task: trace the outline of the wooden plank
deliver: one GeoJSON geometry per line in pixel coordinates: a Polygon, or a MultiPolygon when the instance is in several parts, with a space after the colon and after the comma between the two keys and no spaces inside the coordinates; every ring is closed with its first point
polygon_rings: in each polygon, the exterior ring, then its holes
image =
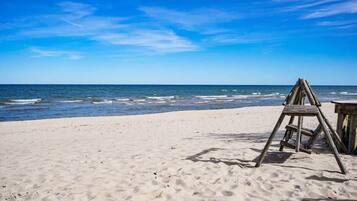
{"type": "MultiPolygon", "coordinates": [[[[314,131],[306,128],[303,128],[302,126],[301,130],[301,134],[305,135],[309,137],[312,137],[314,135],[314,131]]],[[[290,124],[286,126],[286,127],[287,130],[291,130],[295,132],[297,132],[297,125],[294,125],[290,124]]]]}
{"type": "MultiPolygon", "coordinates": [[[[280,142],[281,146],[285,146],[292,149],[296,149],[296,146],[292,144],[285,141],[282,141],[280,142]]],[[[306,153],[311,154],[312,152],[312,150],[311,149],[307,149],[303,147],[299,147],[301,148],[299,150],[306,153]]]]}
{"type": "Polygon", "coordinates": [[[318,113],[318,108],[316,106],[300,105],[288,105],[284,107],[283,113],[287,115],[304,116],[316,116],[318,113]]]}
{"type": "Polygon", "coordinates": [[[318,127],[314,130],[314,133],[312,137],[310,138],[306,147],[309,149],[311,149],[314,144],[318,138],[320,134],[322,131],[322,127],[319,123],[318,127]]]}
{"type": "Polygon", "coordinates": [[[260,156],[258,161],[255,166],[256,167],[260,167],[261,164],[264,159],[269,148],[274,137],[278,130],[281,125],[281,124],[285,117],[286,116],[282,113],[279,118],[269,138],[260,156]]]}

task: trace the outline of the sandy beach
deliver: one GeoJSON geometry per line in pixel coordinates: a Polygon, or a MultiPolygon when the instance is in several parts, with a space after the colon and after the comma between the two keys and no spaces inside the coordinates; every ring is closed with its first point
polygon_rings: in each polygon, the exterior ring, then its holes
{"type": "MultiPolygon", "coordinates": [[[[196,200],[346,200],[357,200],[357,156],[340,155],[348,171],[347,175],[340,174],[338,166],[332,154],[326,149],[315,149],[313,154],[298,153],[286,148],[284,152],[278,152],[278,145],[283,133],[282,127],[270,148],[268,158],[260,168],[255,168],[254,160],[258,157],[282,109],[282,105],[233,109],[173,112],[156,114],[129,116],[68,118],[30,121],[0,122],[0,200],[130,200],[134,201],[165,200],[191,201],[196,200]]],[[[323,104],[323,110],[335,127],[336,121],[333,104],[323,104]]],[[[314,128],[317,124],[316,120],[305,118],[305,127],[314,128]]]]}

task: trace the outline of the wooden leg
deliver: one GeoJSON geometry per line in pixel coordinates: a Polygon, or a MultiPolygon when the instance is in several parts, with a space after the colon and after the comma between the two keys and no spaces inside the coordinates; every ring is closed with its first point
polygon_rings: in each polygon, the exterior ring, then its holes
{"type": "Polygon", "coordinates": [[[299,116],[298,119],[298,126],[296,139],[295,150],[297,152],[299,152],[300,148],[301,140],[301,133],[303,117],[301,116],[299,116]]]}
{"type": "Polygon", "coordinates": [[[356,136],[357,128],[357,115],[349,115],[351,116],[350,133],[349,132],[350,138],[351,152],[349,153],[354,154],[356,152],[357,142],[356,136]]]}
{"type": "Polygon", "coordinates": [[[268,150],[269,146],[270,146],[272,141],[280,126],[283,120],[284,120],[285,114],[282,113],[279,118],[279,119],[276,124],[266,144],[259,158],[257,163],[256,163],[255,167],[259,167],[264,159],[268,150]]]}
{"type": "Polygon", "coordinates": [[[330,133],[327,128],[324,120],[320,113],[319,113],[317,117],[318,117],[319,123],[320,123],[325,134],[328,140],[330,146],[333,152],[335,158],[339,166],[342,173],[342,174],[346,174],[346,171],[344,166],[340,158],[338,151],[330,134],[330,133]]]}
{"type": "Polygon", "coordinates": [[[343,137],[342,133],[343,135],[342,129],[344,117],[344,115],[340,113],[338,115],[337,122],[337,126],[336,130],[340,137],[343,138],[343,137]]]}
{"type": "MultiPolygon", "coordinates": [[[[288,130],[287,129],[282,140],[283,141],[288,142],[292,135],[292,131],[288,130]]],[[[293,123],[295,116],[291,116],[291,117],[289,121],[289,125],[293,123]]],[[[281,144],[279,150],[279,151],[283,151],[284,146],[285,145],[281,144]]]]}

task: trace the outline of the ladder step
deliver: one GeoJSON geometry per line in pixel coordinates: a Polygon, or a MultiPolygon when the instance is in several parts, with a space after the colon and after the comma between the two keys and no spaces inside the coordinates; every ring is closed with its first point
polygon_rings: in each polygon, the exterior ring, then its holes
{"type": "MultiPolygon", "coordinates": [[[[294,144],[290,144],[290,143],[285,141],[281,141],[280,144],[283,146],[293,149],[295,149],[295,145],[294,144]]],[[[299,150],[306,153],[310,154],[312,153],[311,149],[307,149],[301,146],[300,145],[300,149],[299,150]]]]}
{"type": "MultiPolygon", "coordinates": [[[[301,134],[311,137],[314,135],[314,131],[306,128],[302,128],[301,130],[301,134]]],[[[290,124],[286,126],[286,127],[287,130],[291,130],[295,132],[297,132],[298,126],[296,125],[290,124]]]]}

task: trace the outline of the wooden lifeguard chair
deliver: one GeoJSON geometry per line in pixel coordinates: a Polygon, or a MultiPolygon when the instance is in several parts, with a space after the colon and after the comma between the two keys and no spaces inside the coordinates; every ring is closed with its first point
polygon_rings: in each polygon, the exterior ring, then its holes
{"type": "Polygon", "coordinates": [[[290,116],[289,124],[285,127],[286,129],[285,134],[280,143],[280,151],[283,151],[284,147],[293,148],[297,152],[301,151],[311,154],[311,149],[321,132],[323,131],[333,152],[333,153],[342,173],[346,174],[345,168],[340,158],[338,150],[334,142],[344,151],[347,150],[340,137],[333,128],[326,117],[320,109],[321,104],[307,81],[303,79],[299,79],[286,98],[283,104],[285,106],[258,160],[255,167],[259,167],[263,161],[270,145],[281,124],[286,116],[290,116]],[[319,124],[315,130],[311,130],[303,127],[303,116],[313,116],[317,117],[319,124]],[[302,144],[302,135],[307,136],[308,140],[302,144]],[[297,125],[293,125],[295,117],[298,117],[297,125]],[[310,105],[305,105],[305,98],[306,96],[310,105]],[[296,134],[296,138],[292,139],[295,132],[296,134]]]}

